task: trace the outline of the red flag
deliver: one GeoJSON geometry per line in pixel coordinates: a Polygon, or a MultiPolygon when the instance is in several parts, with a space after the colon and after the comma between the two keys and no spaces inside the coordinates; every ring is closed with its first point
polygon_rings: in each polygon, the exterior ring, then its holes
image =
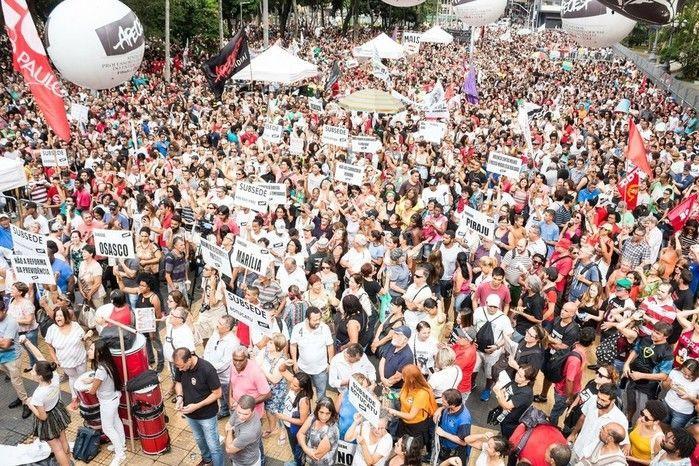
{"type": "Polygon", "coordinates": [[[684,200],[673,209],[667,213],[667,221],[671,224],[675,231],[681,230],[689,218],[692,210],[697,199],[698,194],[693,194],[684,200]]]}
{"type": "Polygon", "coordinates": [[[61,85],[54,74],[46,56],[46,52],[40,39],[25,0],[1,0],[2,8],[8,35],[13,48],[13,64],[16,70],[21,72],[49,126],[62,140],[70,141],[70,130],[63,99],[61,85]]]}
{"type": "Polygon", "coordinates": [[[645,172],[652,179],[652,171],[648,162],[646,149],[642,137],[631,117],[629,120],[629,137],[627,151],[627,159],[633,163],[637,167],[645,172]]]}
{"type": "Polygon", "coordinates": [[[640,177],[638,169],[634,168],[622,179],[618,182],[618,187],[623,199],[626,203],[628,210],[633,210],[637,206],[638,196],[638,190],[640,177]]]}

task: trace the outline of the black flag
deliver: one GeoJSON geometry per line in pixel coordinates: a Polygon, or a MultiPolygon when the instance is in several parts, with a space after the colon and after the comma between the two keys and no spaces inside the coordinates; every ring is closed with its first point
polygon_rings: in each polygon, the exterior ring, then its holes
{"type": "Polygon", "coordinates": [[[338,62],[339,61],[335,60],[332,65],[330,73],[325,85],[325,90],[326,92],[340,79],[341,73],[338,62]]]}
{"type": "Polygon", "coordinates": [[[219,53],[214,57],[210,59],[201,66],[203,70],[208,82],[210,90],[215,94],[216,98],[220,99],[223,92],[226,81],[233,75],[250,64],[250,55],[248,47],[248,39],[244,29],[237,33],[219,53]]]}

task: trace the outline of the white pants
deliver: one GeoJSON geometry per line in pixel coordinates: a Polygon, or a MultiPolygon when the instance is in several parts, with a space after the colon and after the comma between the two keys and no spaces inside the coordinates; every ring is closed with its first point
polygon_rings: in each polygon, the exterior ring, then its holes
{"type": "Polygon", "coordinates": [[[70,368],[64,367],[63,371],[68,378],[69,386],[72,398],[73,399],[77,399],[77,393],[74,387],[75,382],[86,370],[86,363],[82,363],[81,365],[76,367],[70,368]]]}
{"type": "Polygon", "coordinates": [[[125,447],[126,443],[124,428],[121,420],[118,414],[119,396],[115,396],[114,400],[100,400],[100,419],[103,433],[109,438],[114,448],[115,456],[121,456],[125,455],[125,447]]]}

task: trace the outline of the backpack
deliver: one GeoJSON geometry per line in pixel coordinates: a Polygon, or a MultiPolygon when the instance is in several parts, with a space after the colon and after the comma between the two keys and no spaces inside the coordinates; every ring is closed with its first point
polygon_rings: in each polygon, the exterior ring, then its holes
{"type": "Polygon", "coordinates": [[[582,357],[576,352],[569,349],[565,349],[563,350],[559,350],[549,356],[549,357],[544,365],[543,372],[546,379],[553,383],[560,382],[564,377],[563,373],[565,364],[569,357],[573,356],[576,357],[582,361],[582,357]]]}
{"type": "Polygon", "coordinates": [[[74,459],[88,463],[97,456],[100,450],[100,433],[97,431],[91,428],[83,426],[79,428],[75,441],[73,449],[73,455],[74,459]]]}
{"type": "Polygon", "coordinates": [[[495,344],[495,338],[492,325],[492,322],[498,319],[501,315],[492,320],[488,320],[488,316],[487,311],[484,310],[486,322],[476,333],[476,340],[477,348],[482,351],[486,349],[486,348],[495,344]]]}

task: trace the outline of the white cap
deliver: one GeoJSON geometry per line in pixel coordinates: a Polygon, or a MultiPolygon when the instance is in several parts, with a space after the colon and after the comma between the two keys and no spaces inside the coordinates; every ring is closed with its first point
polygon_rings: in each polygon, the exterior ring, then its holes
{"type": "Polygon", "coordinates": [[[500,307],[501,304],[501,300],[499,296],[495,294],[491,294],[487,296],[486,301],[486,305],[489,306],[495,306],[500,307]]]}

